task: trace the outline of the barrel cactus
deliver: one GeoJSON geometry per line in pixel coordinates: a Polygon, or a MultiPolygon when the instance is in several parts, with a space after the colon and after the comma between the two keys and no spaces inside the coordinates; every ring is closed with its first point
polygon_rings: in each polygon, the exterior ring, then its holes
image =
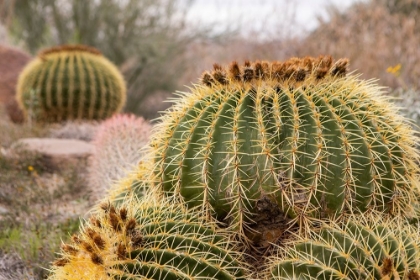
{"type": "Polygon", "coordinates": [[[404,220],[394,219],[385,221],[383,217],[369,215],[367,218],[355,217],[350,221],[342,225],[333,223],[324,226],[319,234],[311,239],[296,241],[293,245],[282,248],[278,256],[271,259],[268,265],[268,273],[263,279],[276,280],[303,279],[307,280],[314,279],[356,279],[375,279],[379,280],[390,279],[420,280],[420,265],[418,258],[420,251],[420,233],[419,228],[410,226],[404,220]]]}
{"type": "Polygon", "coordinates": [[[200,215],[190,214],[182,205],[175,205],[167,200],[160,200],[148,194],[141,202],[135,199],[126,198],[119,207],[106,203],[101,205],[101,211],[92,216],[91,220],[84,226],[81,234],[72,237],[72,244],[63,244],[62,249],[62,257],[55,262],[49,279],[69,280],[74,279],[153,279],[159,280],[180,279],[247,279],[244,266],[240,261],[241,257],[234,243],[230,241],[225,233],[216,232],[216,224],[207,223],[200,215]]]}
{"type": "Polygon", "coordinates": [[[17,99],[20,106],[30,120],[45,122],[53,122],[76,119],[88,119],[93,120],[104,119],[121,110],[126,100],[126,88],[124,80],[118,69],[97,50],[91,47],[79,45],[65,45],[44,50],[32,61],[27,65],[19,76],[17,88],[17,99]]]}
{"type": "MultiPolygon", "coordinates": [[[[383,93],[384,89],[371,81],[360,80],[357,75],[347,74],[348,59],[333,60],[329,55],[316,58],[293,58],[284,62],[246,62],[242,67],[235,61],[228,68],[215,64],[213,71],[204,73],[200,84],[192,87],[191,92],[184,94],[170,110],[165,114],[152,137],[151,148],[154,155],[154,169],[156,186],[172,196],[180,197],[191,207],[201,206],[206,216],[212,216],[229,224],[230,228],[249,236],[262,231],[258,226],[260,221],[271,226],[281,213],[303,230],[309,229],[322,218],[337,218],[343,213],[372,210],[397,215],[410,215],[413,192],[418,186],[415,175],[418,170],[416,163],[419,154],[415,148],[417,140],[408,122],[401,116],[383,93]]],[[[278,219],[279,224],[284,224],[285,219],[278,219]]]]}

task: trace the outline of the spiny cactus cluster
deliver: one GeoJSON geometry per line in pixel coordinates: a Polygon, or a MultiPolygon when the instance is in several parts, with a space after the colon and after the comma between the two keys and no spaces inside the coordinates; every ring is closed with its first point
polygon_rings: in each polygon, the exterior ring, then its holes
{"type": "Polygon", "coordinates": [[[347,74],[347,59],[333,61],[330,57],[308,58],[293,58],[285,62],[247,62],[242,66],[235,62],[228,67],[214,65],[214,71],[203,74],[202,83],[193,87],[163,116],[152,137],[148,152],[135,174],[131,174],[109,193],[107,199],[118,206],[104,205],[71,244],[63,246],[63,257],[56,262],[51,279],[356,279],[419,279],[420,231],[408,222],[416,223],[419,214],[418,153],[416,147],[418,140],[406,119],[401,117],[383,94],[383,90],[373,82],[360,80],[357,76],[347,74]],[[268,260],[257,254],[257,249],[280,242],[279,255],[268,260]],[[254,271],[248,270],[241,257],[255,265],[254,271]],[[145,197],[138,201],[132,197],[136,195],[145,197]]]}
{"type": "Polygon", "coordinates": [[[324,225],[320,233],[310,239],[300,240],[293,242],[287,246],[280,249],[280,255],[271,260],[267,270],[269,274],[264,278],[269,280],[310,279],[393,279],[420,280],[420,264],[419,260],[420,250],[420,233],[418,228],[413,228],[405,222],[399,219],[383,220],[385,217],[368,215],[368,217],[355,217],[346,223],[342,224],[329,223],[324,225]]]}
{"type": "Polygon", "coordinates": [[[148,143],[152,127],[150,123],[142,118],[127,114],[117,114],[101,123],[96,132],[93,140],[94,150],[89,160],[89,184],[95,191],[95,196],[100,199],[109,188],[128,175],[128,173],[137,167],[144,153],[140,150],[148,143]]]}
{"type": "Polygon", "coordinates": [[[92,216],[91,220],[84,227],[80,234],[73,236],[71,244],[63,244],[62,249],[62,258],[56,260],[52,269],[54,273],[49,279],[154,279],[158,280],[181,279],[245,279],[246,270],[240,261],[241,257],[235,250],[236,245],[222,232],[216,232],[216,225],[207,222],[197,214],[188,213],[182,205],[175,205],[169,201],[159,201],[151,196],[146,196],[142,201],[128,199],[119,207],[107,203],[101,204],[99,213],[92,216]]]}
{"type": "Polygon", "coordinates": [[[17,88],[17,99],[20,106],[24,111],[27,118],[40,122],[53,122],[76,119],[104,119],[119,111],[124,105],[126,98],[126,88],[124,80],[118,69],[97,50],[91,47],[79,45],[64,45],[42,51],[36,58],[25,67],[19,77],[17,88]]]}
{"type": "Polygon", "coordinates": [[[202,78],[203,84],[195,87],[187,94],[164,116],[152,142],[152,152],[155,156],[156,184],[168,194],[182,197],[189,206],[202,206],[204,211],[231,225],[230,228],[243,232],[255,230],[255,223],[258,219],[258,204],[267,199],[275,203],[276,207],[305,229],[321,218],[333,218],[342,213],[373,210],[404,216],[410,213],[413,191],[418,186],[416,178],[418,153],[415,149],[417,139],[405,119],[396,114],[395,109],[382,94],[382,89],[373,83],[360,80],[355,76],[346,75],[347,60],[341,59],[334,62],[330,57],[294,59],[283,62],[246,62],[241,68],[235,61],[227,69],[215,64],[213,73],[206,72],[202,78]]]}

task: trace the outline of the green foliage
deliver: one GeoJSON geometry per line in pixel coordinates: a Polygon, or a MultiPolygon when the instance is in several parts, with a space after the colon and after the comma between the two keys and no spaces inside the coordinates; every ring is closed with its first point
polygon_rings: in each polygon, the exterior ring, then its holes
{"type": "Polygon", "coordinates": [[[17,99],[21,107],[30,121],[45,122],[53,122],[76,119],[86,119],[91,120],[104,119],[121,110],[125,102],[126,96],[125,82],[118,69],[96,50],[89,47],[78,45],[65,45],[43,51],[37,58],[27,65],[19,77],[17,88],[17,99]]]}
{"type": "Polygon", "coordinates": [[[229,241],[228,237],[220,231],[216,233],[216,224],[206,223],[201,215],[188,213],[183,206],[167,200],[158,199],[149,195],[141,201],[128,199],[118,208],[108,203],[102,204],[97,214],[92,216],[89,223],[84,225],[81,234],[73,237],[73,242],[62,246],[63,252],[63,257],[55,262],[50,279],[146,279],[166,280],[173,279],[245,279],[244,270],[241,266],[239,253],[234,250],[234,243],[229,241]]]}
{"type": "Polygon", "coordinates": [[[420,264],[417,259],[420,252],[420,233],[418,228],[412,227],[405,222],[399,219],[386,220],[383,216],[374,216],[362,217],[352,217],[350,221],[344,224],[333,224],[324,225],[320,233],[310,239],[296,241],[285,248],[280,249],[280,255],[272,258],[268,266],[268,274],[264,279],[276,280],[287,279],[328,279],[332,280],[339,279],[375,279],[379,280],[388,279],[405,279],[416,280],[420,279],[420,264]]]}
{"type": "Polygon", "coordinates": [[[28,263],[33,270],[36,277],[42,278],[47,274],[42,267],[46,267],[55,256],[55,252],[59,250],[61,244],[64,236],[76,232],[80,225],[78,217],[74,219],[70,219],[59,224],[45,223],[41,223],[27,226],[23,225],[16,225],[8,224],[12,227],[7,227],[4,223],[0,222],[0,252],[7,254],[12,254],[16,253],[23,261],[28,263]]]}
{"type": "Polygon", "coordinates": [[[257,62],[252,64],[247,61],[241,69],[236,62],[226,69],[216,64],[214,71],[203,75],[203,85],[198,85],[176,103],[173,109],[164,116],[152,142],[152,152],[155,157],[156,184],[168,194],[183,198],[190,207],[201,206],[205,215],[211,215],[229,223],[230,227],[243,233],[252,229],[260,218],[258,213],[259,203],[267,198],[276,204],[279,209],[305,229],[310,228],[312,222],[326,217],[333,218],[344,212],[375,210],[401,216],[411,214],[411,203],[415,196],[418,151],[414,148],[418,140],[406,120],[398,115],[395,108],[382,93],[382,89],[373,83],[360,80],[354,76],[345,76],[347,60],[334,61],[329,57],[294,59],[284,62],[257,62]]]}

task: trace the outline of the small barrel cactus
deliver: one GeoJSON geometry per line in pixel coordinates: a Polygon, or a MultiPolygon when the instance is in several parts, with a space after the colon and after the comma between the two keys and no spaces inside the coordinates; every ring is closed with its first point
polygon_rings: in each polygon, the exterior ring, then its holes
{"type": "Polygon", "coordinates": [[[152,138],[151,148],[155,158],[156,185],[170,195],[182,197],[189,206],[202,206],[204,211],[227,223],[241,233],[260,231],[255,225],[265,218],[269,224],[281,212],[305,229],[321,218],[338,216],[345,212],[375,210],[403,216],[411,211],[410,207],[414,189],[418,186],[415,174],[419,169],[416,163],[419,154],[415,148],[417,139],[409,125],[382,93],[383,89],[370,81],[364,81],[353,75],[346,75],[348,59],[340,59],[334,62],[330,56],[315,58],[293,58],[285,62],[246,62],[243,67],[234,62],[226,68],[216,64],[212,73],[203,73],[202,84],[194,87],[167,112],[152,138]]]}
{"type": "Polygon", "coordinates": [[[375,279],[379,280],[392,279],[420,280],[420,264],[418,260],[420,252],[420,232],[418,228],[410,226],[404,221],[396,219],[385,221],[384,217],[370,216],[363,218],[359,216],[342,225],[333,223],[324,226],[319,234],[311,239],[296,241],[292,245],[282,248],[279,256],[270,258],[268,269],[268,275],[263,279],[275,280],[304,279],[308,280],[313,279],[355,279],[375,279]]]}
{"type": "Polygon", "coordinates": [[[81,234],[73,236],[71,244],[62,245],[62,257],[55,261],[50,279],[68,280],[73,279],[148,279],[164,280],[193,279],[247,279],[245,266],[240,262],[241,256],[236,249],[236,245],[228,239],[228,235],[219,231],[216,234],[216,225],[206,222],[200,215],[188,213],[184,206],[172,204],[167,200],[161,200],[149,195],[140,200],[127,198],[117,208],[113,204],[103,203],[99,210],[83,228],[81,234]]]}
{"type": "Polygon", "coordinates": [[[91,47],[79,45],[65,45],[45,50],[26,66],[19,77],[17,88],[17,99],[20,106],[24,111],[27,117],[34,121],[49,122],[77,119],[87,119],[92,120],[105,119],[122,109],[126,99],[126,88],[124,80],[118,69],[97,50],[91,47]]]}
{"type": "Polygon", "coordinates": [[[94,196],[101,198],[106,191],[120,180],[127,176],[129,172],[132,172],[139,163],[143,156],[142,148],[146,145],[149,139],[152,127],[150,123],[142,118],[127,114],[117,114],[101,123],[96,132],[93,139],[94,151],[90,158],[89,171],[89,183],[94,191],[94,196]]]}

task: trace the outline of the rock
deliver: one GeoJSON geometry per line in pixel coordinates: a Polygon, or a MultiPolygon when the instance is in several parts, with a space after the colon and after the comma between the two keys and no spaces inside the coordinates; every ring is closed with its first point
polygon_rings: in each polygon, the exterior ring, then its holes
{"type": "Polygon", "coordinates": [[[48,168],[54,170],[64,168],[70,164],[75,164],[85,166],[87,158],[93,153],[93,145],[84,141],[72,139],[41,138],[26,138],[19,140],[13,144],[10,149],[13,151],[15,149],[23,149],[30,152],[35,152],[41,154],[45,164],[48,168]]]}
{"type": "Polygon", "coordinates": [[[11,46],[0,44],[0,103],[5,104],[6,109],[9,116],[12,121],[16,123],[20,123],[24,121],[24,117],[23,113],[19,107],[15,98],[16,93],[16,86],[19,74],[25,65],[30,61],[31,57],[30,55],[19,49],[11,46]]]}

